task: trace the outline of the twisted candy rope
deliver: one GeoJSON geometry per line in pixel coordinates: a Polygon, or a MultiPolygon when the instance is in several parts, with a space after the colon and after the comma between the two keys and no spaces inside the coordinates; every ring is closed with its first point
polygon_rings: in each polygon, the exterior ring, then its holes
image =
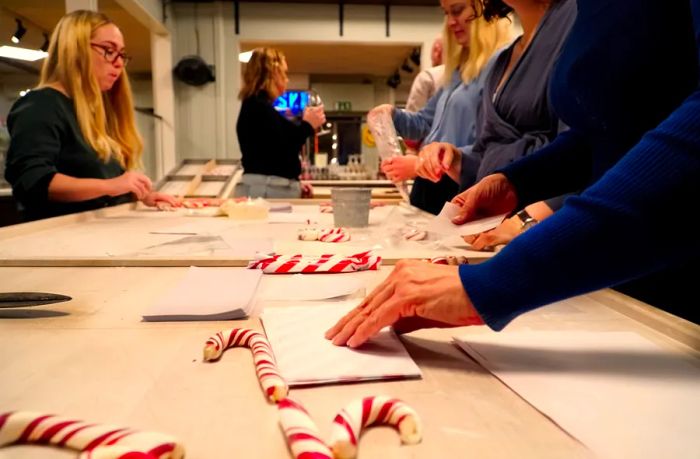
{"type": "Polygon", "coordinates": [[[184,457],[184,447],[174,438],[164,434],[153,432],[141,432],[130,429],[84,422],[65,417],[22,411],[0,414],[0,447],[12,444],[46,444],[73,449],[81,452],[80,459],[180,459],[184,457]]]}
{"type": "Polygon", "coordinates": [[[367,270],[376,270],[381,264],[381,257],[372,254],[371,251],[369,251],[347,256],[327,254],[319,256],[306,256],[299,254],[288,256],[276,254],[265,255],[248,263],[248,269],[262,269],[264,273],[270,274],[293,273],[318,273],[322,272],[331,273],[353,272],[367,270]]]}
{"type": "Polygon", "coordinates": [[[205,345],[203,353],[204,361],[213,361],[218,360],[226,349],[233,347],[249,347],[252,352],[257,376],[263,390],[270,401],[277,402],[285,398],[288,392],[288,386],[279,371],[269,342],[263,333],[249,329],[237,328],[219,332],[209,338],[205,345]]]}

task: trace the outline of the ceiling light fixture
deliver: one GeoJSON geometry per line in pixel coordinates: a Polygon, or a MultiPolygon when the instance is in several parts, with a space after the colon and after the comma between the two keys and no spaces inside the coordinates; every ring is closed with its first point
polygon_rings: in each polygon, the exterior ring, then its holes
{"type": "Polygon", "coordinates": [[[239,61],[243,63],[248,63],[252,57],[253,51],[251,50],[252,51],[243,52],[239,54],[239,61]]]}
{"type": "Polygon", "coordinates": [[[21,20],[19,19],[15,19],[15,20],[17,24],[17,28],[15,32],[11,38],[11,41],[16,44],[20,42],[24,35],[26,34],[27,30],[23,25],[21,20]]]}
{"type": "Polygon", "coordinates": [[[38,50],[9,46],[5,45],[0,47],[0,57],[22,60],[27,61],[35,61],[46,57],[48,54],[45,52],[38,50]]]}
{"type": "Polygon", "coordinates": [[[47,33],[43,33],[45,39],[43,44],[39,49],[44,52],[47,52],[49,47],[49,37],[47,33]]]}

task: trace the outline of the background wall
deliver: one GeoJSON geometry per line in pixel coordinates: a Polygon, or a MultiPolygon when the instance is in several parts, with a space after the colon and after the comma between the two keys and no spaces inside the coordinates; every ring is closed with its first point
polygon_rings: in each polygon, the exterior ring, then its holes
{"type": "MultiPolygon", "coordinates": [[[[239,158],[240,154],[235,129],[240,104],[236,97],[239,89],[241,68],[238,60],[239,42],[254,40],[281,42],[395,43],[416,44],[423,46],[422,58],[424,67],[429,65],[429,50],[434,38],[441,28],[443,18],[437,3],[434,7],[391,7],[390,37],[385,36],[384,6],[364,5],[346,5],[344,16],[344,36],[339,36],[338,5],[279,4],[273,3],[240,3],[240,35],[235,35],[233,3],[216,2],[207,4],[173,4],[174,17],[168,23],[173,33],[174,62],[189,54],[199,54],[207,63],[216,65],[216,82],[202,87],[192,87],[176,82],[176,128],[178,161],[184,158],[239,158]],[[199,35],[199,49],[197,49],[197,35],[199,35]]],[[[335,100],[351,100],[353,110],[366,110],[379,103],[392,102],[393,92],[383,83],[363,85],[313,84],[323,98],[327,109],[331,109],[335,100]]]]}

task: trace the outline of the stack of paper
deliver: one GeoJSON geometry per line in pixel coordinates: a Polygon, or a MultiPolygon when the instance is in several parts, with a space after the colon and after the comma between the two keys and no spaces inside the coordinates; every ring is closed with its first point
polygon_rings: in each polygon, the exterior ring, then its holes
{"type": "Polygon", "coordinates": [[[252,308],[252,302],[260,280],[262,276],[262,271],[237,268],[211,268],[191,267],[183,279],[173,288],[164,294],[142,317],[147,321],[220,320],[239,319],[247,316],[252,308]]]}
{"type": "Polygon", "coordinates": [[[358,350],[336,346],[324,338],[325,331],[333,325],[358,302],[345,302],[339,305],[330,303],[313,306],[267,308],[262,317],[264,328],[273,349],[280,372],[290,386],[298,386],[334,383],[421,377],[421,372],[393,331],[386,329],[358,350]]]}

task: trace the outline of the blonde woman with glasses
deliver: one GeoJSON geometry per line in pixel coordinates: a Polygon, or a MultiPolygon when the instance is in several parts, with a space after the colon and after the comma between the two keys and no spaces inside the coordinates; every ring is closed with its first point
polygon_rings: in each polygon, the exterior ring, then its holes
{"type": "Polygon", "coordinates": [[[124,40],[119,28],[103,14],[91,11],[76,11],[65,16],[59,21],[51,37],[47,58],[43,65],[39,86],[14,103],[8,117],[8,126],[11,138],[6,165],[5,178],[12,184],[14,196],[23,211],[25,219],[33,220],[120,204],[138,199],[151,207],[162,201],[174,206],[174,197],[153,191],[150,179],[138,170],[141,164],[142,141],[136,129],[131,91],[125,68],[130,59],[124,50],[124,40]]]}
{"type": "MultiPolygon", "coordinates": [[[[416,113],[398,109],[388,104],[381,105],[373,109],[368,116],[372,116],[382,111],[390,112],[398,132],[405,138],[420,141],[424,144],[435,142],[446,142],[466,149],[475,142],[475,125],[485,79],[492,64],[491,58],[514,39],[514,33],[509,20],[488,22],[479,13],[480,3],[469,0],[441,0],[441,7],[445,16],[443,30],[443,60],[445,67],[440,89],[428,102],[426,106],[416,113]]],[[[411,204],[434,214],[438,214],[445,202],[451,200],[458,192],[458,184],[446,175],[435,183],[425,178],[416,177],[419,158],[414,154],[389,159],[382,163],[382,170],[391,181],[400,181],[415,178],[411,193],[411,204]]]]}

